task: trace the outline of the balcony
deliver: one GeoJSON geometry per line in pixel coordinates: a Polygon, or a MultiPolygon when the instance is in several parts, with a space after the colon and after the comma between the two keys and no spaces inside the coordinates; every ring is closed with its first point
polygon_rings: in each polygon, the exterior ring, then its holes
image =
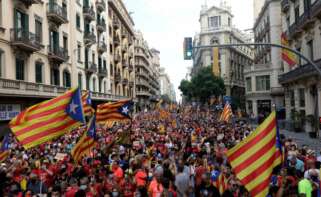
{"type": "Polygon", "coordinates": [[[103,42],[98,42],[97,49],[97,50],[99,53],[103,53],[107,51],[107,45],[103,42]]]}
{"type": "Polygon", "coordinates": [[[283,12],[287,12],[288,11],[290,7],[289,0],[282,0],[281,3],[281,8],[283,12]]]}
{"type": "Polygon", "coordinates": [[[85,69],[86,73],[90,73],[90,74],[98,72],[97,71],[97,65],[96,64],[91,62],[87,62],[86,64],[85,62],[85,69]]]}
{"type": "Polygon", "coordinates": [[[32,5],[33,4],[41,4],[44,2],[41,0],[19,0],[19,2],[24,3],[26,7],[28,7],[32,5]]]}
{"type": "MultiPolygon", "coordinates": [[[[285,84],[293,82],[298,80],[311,78],[312,76],[317,75],[318,75],[318,73],[314,67],[310,64],[306,64],[302,66],[300,66],[292,70],[279,76],[279,83],[281,84],[285,84]]],[[[321,59],[314,63],[321,69],[321,59]]]]}
{"type": "Polygon", "coordinates": [[[96,43],[96,35],[92,32],[86,31],[84,34],[84,39],[85,45],[91,45],[95,43],[96,43]]]}
{"type": "Polygon", "coordinates": [[[116,83],[120,83],[121,81],[121,77],[120,73],[115,73],[115,78],[114,78],[116,83]]]}
{"type": "Polygon", "coordinates": [[[299,36],[300,36],[303,31],[308,29],[314,24],[315,20],[312,16],[311,18],[311,9],[307,9],[309,10],[305,12],[289,27],[289,37],[291,38],[295,38],[299,36]]]}
{"type": "Polygon", "coordinates": [[[105,11],[106,7],[106,4],[104,0],[96,0],[96,9],[100,12],[101,12],[105,11]]]}
{"type": "Polygon", "coordinates": [[[97,26],[96,24],[97,30],[97,31],[101,33],[101,32],[105,32],[106,30],[106,21],[102,19],[98,19],[97,22],[97,26]]]}
{"type": "Polygon", "coordinates": [[[136,95],[138,96],[142,96],[149,97],[151,96],[150,92],[141,90],[140,91],[136,91],[136,95]]]}
{"type": "Polygon", "coordinates": [[[113,25],[114,29],[118,29],[120,27],[120,23],[119,20],[115,19],[113,21],[113,25]]]}
{"type": "MultiPolygon", "coordinates": [[[[66,92],[68,89],[64,87],[62,87],[51,85],[34,83],[17,80],[6,79],[0,78],[0,95],[2,95],[8,97],[18,97],[41,98],[53,98],[58,96],[66,92]]],[[[92,99],[94,100],[109,101],[115,101],[123,99],[127,99],[127,97],[103,93],[92,92],[92,99]]]]}
{"type": "Polygon", "coordinates": [[[93,7],[84,6],[83,9],[83,11],[84,19],[88,21],[92,21],[95,20],[95,13],[93,7]]]}
{"type": "Polygon", "coordinates": [[[114,56],[114,60],[117,62],[119,62],[121,57],[120,56],[119,54],[115,54],[114,56]]]}
{"type": "Polygon", "coordinates": [[[113,38],[115,39],[113,41],[115,46],[119,46],[120,42],[119,38],[117,36],[113,38]]]}
{"type": "Polygon", "coordinates": [[[271,96],[284,96],[285,91],[283,87],[271,87],[271,96]]]}
{"type": "Polygon", "coordinates": [[[67,11],[68,10],[64,8],[56,3],[48,3],[47,6],[47,16],[49,20],[57,24],[58,25],[60,25],[68,22],[67,11]]]}
{"type": "Polygon", "coordinates": [[[122,67],[124,68],[128,67],[128,62],[125,60],[123,60],[122,63],[122,67]]]}
{"type": "Polygon", "coordinates": [[[38,41],[37,43],[36,35],[35,34],[23,29],[19,28],[13,28],[15,29],[11,29],[11,45],[22,50],[24,50],[30,53],[36,52],[37,51],[41,49],[41,45],[38,41]]]}
{"type": "Polygon", "coordinates": [[[99,67],[98,71],[98,75],[103,77],[107,76],[108,73],[106,68],[99,67]]]}
{"type": "Polygon", "coordinates": [[[128,80],[127,78],[124,78],[122,82],[124,84],[122,85],[127,85],[129,81],[128,80]]]}
{"type": "Polygon", "coordinates": [[[130,73],[133,72],[134,68],[132,64],[129,64],[129,65],[128,69],[130,73]]]}
{"type": "Polygon", "coordinates": [[[121,34],[122,38],[126,38],[128,34],[126,30],[123,28],[122,29],[122,33],[121,34]]]}
{"type": "Polygon", "coordinates": [[[69,57],[68,54],[68,50],[64,48],[56,46],[50,45],[48,45],[48,57],[51,61],[59,63],[62,63],[68,61],[69,57]]]}

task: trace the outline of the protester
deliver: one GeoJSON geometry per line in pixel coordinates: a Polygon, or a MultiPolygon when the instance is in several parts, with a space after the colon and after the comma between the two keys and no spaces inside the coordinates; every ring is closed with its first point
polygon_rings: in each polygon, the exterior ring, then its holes
{"type": "MultiPolygon", "coordinates": [[[[10,152],[8,157],[0,166],[0,196],[32,196],[39,195],[72,197],[76,196],[97,197],[104,196],[145,197],[195,197],[202,196],[206,197],[217,196],[250,196],[246,189],[233,173],[226,156],[227,150],[246,138],[253,130],[250,125],[243,121],[233,121],[233,123],[219,122],[218,113],[204,108],[188,106],[172,109],[137,113],[131,122],[118,122],[111,128],[97,127],[97,146],[77,164],[69,154],[87,128],[81,127],[53,141],[41,145],[35,148],[24,150],[12,135],[9,136],[9,144],[10,152]]],[[[285,151],[283,165],[275,168],[271,180],[269,196],[293,196],[304,195],[308,197],[317,195],[319,189],[320,173],[319,169],[320,159],[314,152],[306,147],[298,147],[293,140],[281,136],[281,142],[285,151]]]]}

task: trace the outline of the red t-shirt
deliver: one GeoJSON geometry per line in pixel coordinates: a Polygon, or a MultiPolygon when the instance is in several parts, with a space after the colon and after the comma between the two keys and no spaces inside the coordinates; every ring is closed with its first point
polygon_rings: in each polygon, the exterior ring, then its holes
{"type": "Polygon", "coordinates": [[[78,190],[78,187],[68,187],[65,195],[67,196],[65,197],[74,197],[78,190]]]}

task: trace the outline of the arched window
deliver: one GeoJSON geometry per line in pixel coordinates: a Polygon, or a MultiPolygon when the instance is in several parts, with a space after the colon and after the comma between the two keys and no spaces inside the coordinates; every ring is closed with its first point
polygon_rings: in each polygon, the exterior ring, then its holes
{"type": "Polygon", "coordinates": [[[63,86],[65,87],[69,87],[67,88],[71,87],[71,80],[70,73],[66,70],[64,70],[63,73],[63,86]]]}
{"type": "Polygon", "coordinates": [[[93,92],[97,92],[96,89],[96,78],[93,78],[93,87],[92,85],[93,89],[93,92]]]}
{"type": "Polygon", "coordinates": [[[103,90],[104,93],[107,93],[107,85],[106,81],[104,81],[104,85],[103,90]]]}
{"type": "Polygon", "coordinates": [[[82,73],[78,73],[78,85],[81,90],[83,89],[82,83],[83,79],[82,77],[82,73]]]}

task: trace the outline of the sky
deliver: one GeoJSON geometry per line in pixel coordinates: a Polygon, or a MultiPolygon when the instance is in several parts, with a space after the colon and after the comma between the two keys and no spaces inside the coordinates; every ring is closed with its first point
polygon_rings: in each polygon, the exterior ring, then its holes
{"type": "MultiPolygon", "coordinates": [[[[169,76],[171,81],[175,87],[177,98],[180,99],[180,92],[178,88],[181,80],[184,79],[188,71],[188,67],[192,67],[192,61],[185,61],[183,58],[183,41],[184,37],[194,37],[195,34],[200,31],[199,18],[199,14],[202,6],[206,0],[123,0],[129,12],[133,12],[132,14],[135,24],[135,29],[140,30],[143,34],[150,48],[155,48],[160,51],[160,55],[161,67],[165,67],[166,72],[169,76]]],[[[229,2],[232,7],[233,21],[233,25],[242,30],[252,28],[254,19],[253,18],[253,0],[229,0],[229,2]]],[[[219,5],[220,0],[207,0],[208,7],[215,5],[219,5]]]]}

